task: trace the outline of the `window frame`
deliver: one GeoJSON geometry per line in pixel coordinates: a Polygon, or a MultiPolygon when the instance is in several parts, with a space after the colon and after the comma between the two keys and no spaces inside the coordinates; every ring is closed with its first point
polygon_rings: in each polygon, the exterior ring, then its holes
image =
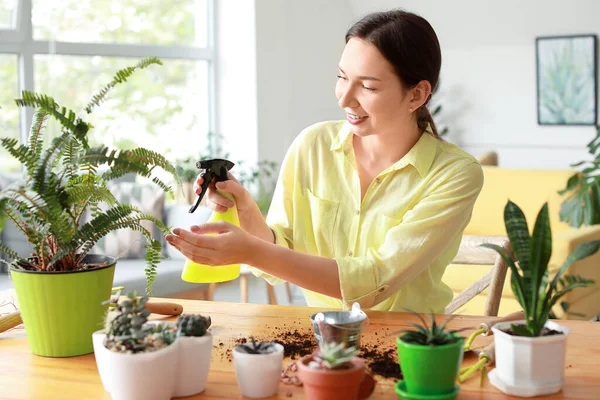
{"type": "MultiPolygon", "coordinates": [[[[79,43],[48,40],[34,40],[33,35],[32,14],[33,0],[18,0],[16,30],[0,30],[0,54],[16,54],[18,58],[18,93],[24,90],[35,91],[34,72],[34,55],[41,55],[93,56],[116,57],[157,57],[161,59],[177,59],[199,61],[206,61],[208,65],[208,123],[209,131],[218,131],[216,124],[218,120],[216,107],[217,103],[215,86],[216,80],[216,60],[215,0],[207,0],[207,47],[159,45],[144,45],[109,43],[79,43]]],[[[35,110],[29,107],[20,109],[19,135],[21,143],[26,143],[31,123],[35,110]]]]}

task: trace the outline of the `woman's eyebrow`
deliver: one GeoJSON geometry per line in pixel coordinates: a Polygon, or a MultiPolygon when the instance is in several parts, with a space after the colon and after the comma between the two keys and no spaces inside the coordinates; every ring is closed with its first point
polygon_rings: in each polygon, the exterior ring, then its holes
{"type": "MultiPolygon", "coordinates": [[[[366,80],[381,81],[381,79],[375,77],[369,76],[358,76],[357,78],[362,80],[366,80]]],[[[340,71],[344,74],[346,74],[341,67],[338,67],[340,71]]]]}

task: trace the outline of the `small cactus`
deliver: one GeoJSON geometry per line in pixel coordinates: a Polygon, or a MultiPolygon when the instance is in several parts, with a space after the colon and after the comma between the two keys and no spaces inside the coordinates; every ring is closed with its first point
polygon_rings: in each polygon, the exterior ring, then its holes
{"type": "Polygon", "coordinates": [[[251,354],[267,354],[274,353],[277,349],[274,342],[257,342],[254,337],[250,337],[251,341],[246,343],[238,344],[235,347],[236,350],[242,353],[251,354]]]}
{"type": "Polygon", "coordinates": [[[204,336],[211,325],[211,318],[198,315],[185,314],[178,317],[177,321],[178,335],[181,336],[193,336],[197,337],[204,336]]]}
{"type": "Polygon", "coordinates": [[[145,352],[157,350],[172,343],[176,338],[174,329],[165,325],[150,325],[146,324],[148,316],[151,314],[150,310],[145,309],[145,305],[149,297],[142,297],[138,299],[136,290],[128,293],[128,300],[124,300],[116,306],[117,315],[110,322],[104,345],[109,349],[116,352],[133,353],[145,352]]]}
{"type": "Polygon", "coordinates": [[[406,330],[400,337],[401,340],[408,343],[426,346],[440,346],[454,343],[462,339],[461,337],[455,334],[458,330],[449,331],[445,329],[447,323],[456,316],[452,315],[448,318],[442,324],[438,325],[433,314],[429,314],[429,318],[431,321],[431,326],[429,326],[423,317],[419,314],[413,311],[410,311],[423,323],[421,324],[411,322],[407,322],[414,327],[414,330],[406,330]]]}
{"type": "Polygon", "coordinates": [[[343,369],[349,367],[352,359],[358,355],[359,351],[354,346],[346,348],[344,343],[322,343],[317,353],[313,357],[312,361],[309,362],[309,367],[320,369],[343,369]]]}

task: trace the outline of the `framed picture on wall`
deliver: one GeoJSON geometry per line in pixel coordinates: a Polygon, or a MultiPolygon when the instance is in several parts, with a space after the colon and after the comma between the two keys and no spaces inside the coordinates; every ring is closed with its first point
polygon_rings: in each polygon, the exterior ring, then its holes
{"type": "Polygon", "coordinates": [[[537,102],[538,124],[543,125],[597,125],[597,35],[575,35],[573,36],[547,37],[536,38],[537,90],[537,102]]]}

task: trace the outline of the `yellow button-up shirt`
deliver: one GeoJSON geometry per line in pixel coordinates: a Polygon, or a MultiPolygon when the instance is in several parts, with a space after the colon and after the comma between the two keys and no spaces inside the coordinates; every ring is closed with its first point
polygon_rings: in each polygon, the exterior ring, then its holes
{"type": "MultiPolygon", "coordinates": [[[[342,300],[303,289],[308,306],[347,309],[355,301],[364,309],[401,311],[405,308],[421,312],[442,312],[452,298],[452,290],[441,281],[444,270],[457,253],[463,231],[470,219],[473,206],[483,184],[483,172],[476,159],[453,144],[437,140],[427,130],[404,157],[379,174],[366,190],[363,200],[353,151],[351,125],[344,121],[318,123],[307,128],[296,138],[285,156],[267,220],[275,235],[276,243],[304,253],[334,259],[338,265],[342,300]]],[[[253,273],[274,284],[282,281],[253,267],[253,273]]]]}

